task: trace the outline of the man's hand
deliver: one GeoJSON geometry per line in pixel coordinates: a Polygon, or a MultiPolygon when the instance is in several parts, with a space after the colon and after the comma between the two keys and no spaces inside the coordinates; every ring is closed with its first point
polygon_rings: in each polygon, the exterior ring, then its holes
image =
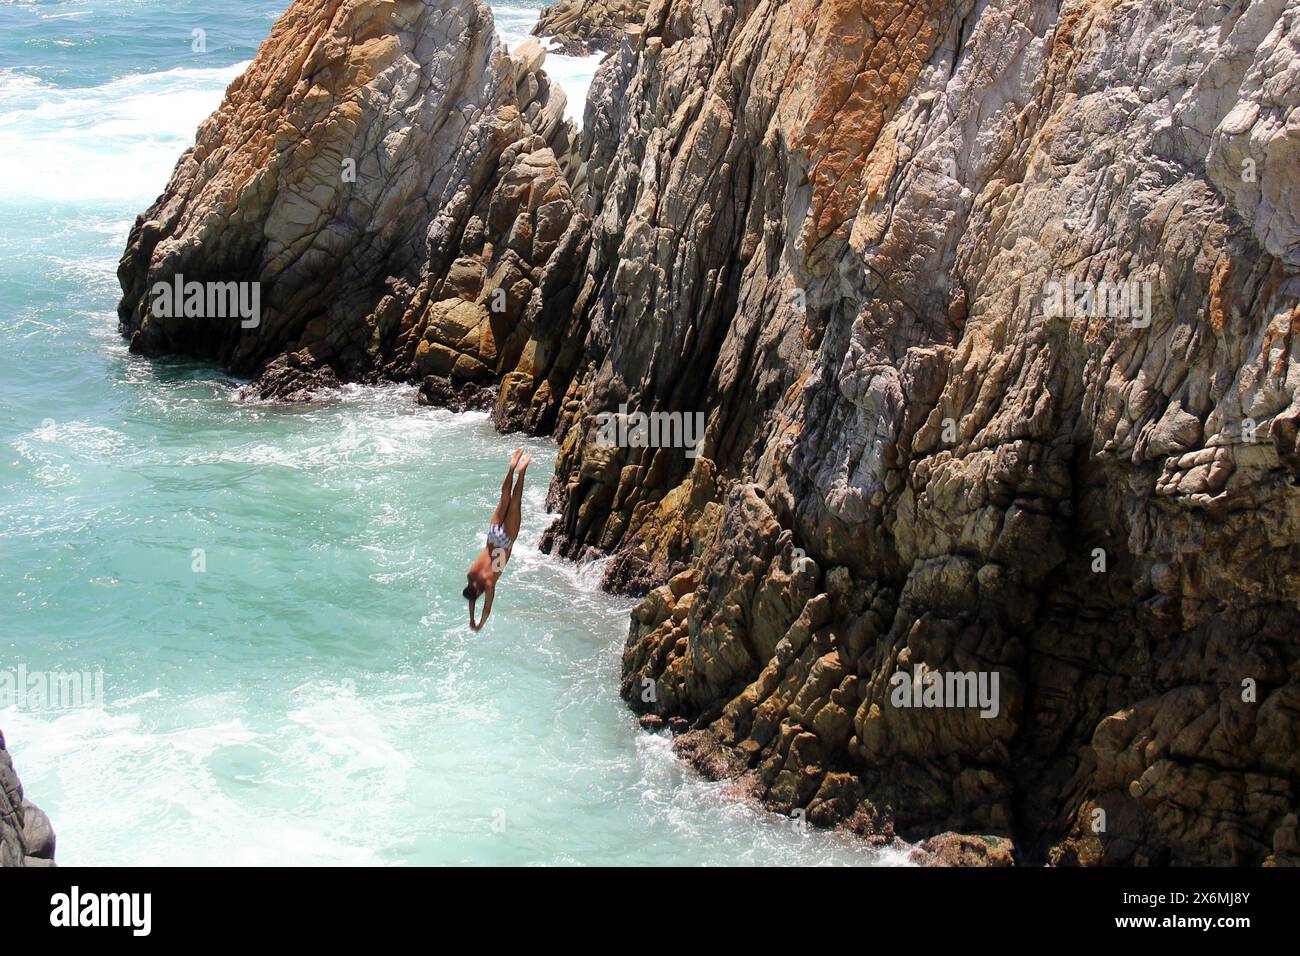
{"type": "Polygon", "coordinates": [[[474,605],[471,603],[470,614],[470,625],[472,630],[476,631],[481,630],[486,623],[490,613],[495,590],[493,586],[489,586],[485,593],[485,601],[482,616],[476,624],[474,620],[474,605]]]}

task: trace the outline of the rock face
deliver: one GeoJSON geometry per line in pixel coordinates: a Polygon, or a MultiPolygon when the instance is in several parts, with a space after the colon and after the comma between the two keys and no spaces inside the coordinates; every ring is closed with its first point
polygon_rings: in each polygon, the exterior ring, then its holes
{"type": "Polygon", "coordinates": [[[616,553],[610,584],[658,585],[636,612],[624,660],[624,694],[635,709],[689,727],[679,750],[710,773],[743,774],[772,809],[916,839],[947,830],[1007,836],[1021,860],[1087,864],[1296,862],[1300,718],[1300,492],[1296,491],[1300,372],[1291,326],[1299,317],[1300,7],[1294,3],[890,2],[689,3],[655,0],[638,39],[605,64],[587,111],[592,242],[579,308],[589,319],[588,355],[562,435],[555,495],[564,512],[552,539],[565,554],[616,553]],[[641,410],[706,412],[706,442],[694,461],[675,449],[607,448],[595,440],[593,416],[624,403],[641,410]],[[895,693],[928,672],[997,681],[996,708],[902,706],[895,693]],[[1102,307],[1073,308],[1091,281],[1102,307]]]}
{"type": "Polygon", "coordinates": [[[549,38],[556,48],[569,55],[585,55],[597,52],[610,52],[616,49],[627,26],[642,24],[649,0],[560,0],[555,4],[545,7],[533,32],[536,36],[549,38]]]}
{"type": "Polygon", "coordinates": [[[22,788],[5,745],[3,733],[0,733],[0,867],[29,866],[52,866],[55,852],[55,837],[48,818],[40,809],[25,799],[22,788]]]}
{"type": "Polygon", "coordinates": [[[119,269],[121,326],[136,353],[181,353],[216,361],[236,374],[260,377],[253,390],[265,398],[296,399],[335,381],[439,376],[455,387],[493,384],[508,371],[527,376],[543,358],[524,350],[541,309],[539,293],[550,259],[564,260],[577,222],[572,197],[575,133],[563,118],[564,94],[538,69],[546,53],[533,41],[510,55],[498,44],[487,7],[471,0],[332,0],[294,3],[275,26],[247,72],[232,84],[220,109],[201,126],[195,146],[181,158],[163,196],[135,224],[119,269]],[[260,310],[256,323],[196,307],[194,314],[166,317],[153,290],[179,277],[186,283],[258,283],[260,310]]]}
{"type": "Polygon", "coordinates": [[[329,24],[296,3],[134,233],[123,264],[123,325],[138,351],[203,354],[242,372],[328,366],[340,379],[425,378],[424,400],[469,407],[495,386],[497,424],[561,440],[550,502],[562,513],[544,545],[570,558],[612,553],[606,586],[647,596],[634,613],[624,660],[623,695],[705,773],[741,776],[769,807],[878,838],[946,836],[928,849],[936,861],[1086,864],[1282,864],[1300,862],[1300,401],[1294,323],[1300,308],[1300,2],[1036,0],[649,0],[640,29],[627,30],[593,82],[577,156],[532,59],[500,53],[473,3],[446,7],[458,28],[428,15],[439,4],[332,3],[329,24]],[[213,275],[265,279],[263,326],[252,330],[146,317],[143,294],[156,278],[213,275]],[[602,441],[602,414],[703,415],[702,444],[602,441]],[[326,174],[355,152],[358,184],[336,184],[326,174]]]}

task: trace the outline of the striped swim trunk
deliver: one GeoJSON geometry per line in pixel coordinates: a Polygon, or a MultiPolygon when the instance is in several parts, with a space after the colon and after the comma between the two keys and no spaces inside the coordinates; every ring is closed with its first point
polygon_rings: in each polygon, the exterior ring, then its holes
{"type": "Polygon", "coordinates": [[[490,523],[487,532],[487,546],[492,549],[511,549],[515,541],[510,538],[504,528],[499,523],[490,523]]]}

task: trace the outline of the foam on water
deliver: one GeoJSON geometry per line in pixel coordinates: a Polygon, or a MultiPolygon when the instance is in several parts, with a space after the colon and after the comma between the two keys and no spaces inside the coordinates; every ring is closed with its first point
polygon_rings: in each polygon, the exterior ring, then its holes
{"type": "Polygon", "coordinates": [[[73,488],[10,481],[7,512],[77,517],[79,528],[5,521],[4,546],[25,574],[0,569],[0,590],[24,633],[1,632],[30,669],[103,668],[108,701],[103,711],[0,712],[27,786],[59,825],[61,856],[68,863],[338,863],[881,862],[886,859],[829,834],[803,834],[681,766],[666,739],[643,734],[616,694],[629,602],[598,591],[601,564],[573,565],[537,551],[555,447],[534,439],[523,529],[488,631],[470,633],[458,591],[490,511],[512,439],[495,434],[485,416],[421,409],[407,387],[344,388],[333,401],[301,409],[231,403],[234,383],[195,367],[132,363],[137,380],[111,386],[165,403],[129,406],[113,425],[72,422],[38,426],[16,440],[47,445],[53,462],[86,479],[73,488]],[[206,571],[191,571],[192,548],[205,549],[206,571]]]}
{"type": "Polygon", "coordinates": [[[0,201],[34,199],[66,201],[101,199],[152,201],[165,184],[180,153],[193,143],[197,121],[219,107],[226,86],[244,70],[246,62],[210,69],[182,69],[122,78],[98,87],[61,89],[12,70],[0,77],[0,201]]]}
{"type": "MultiPolygon", "coordinates": [[[[554,47],[546,38],[539,38],[548,48],[548,54],[543,66],[548,75],[564,89],[567,99],[565,115],[581,127],[587,94],[597,68],[605,55],[599,54],[583,57],[570,56],[555,52],[554,47]]],[[[493,4],[493,12],[498,34],[509,49],[513,49],[526,40],[533,39],[532,31],[537,22],[540,6],[493,4]]]]}

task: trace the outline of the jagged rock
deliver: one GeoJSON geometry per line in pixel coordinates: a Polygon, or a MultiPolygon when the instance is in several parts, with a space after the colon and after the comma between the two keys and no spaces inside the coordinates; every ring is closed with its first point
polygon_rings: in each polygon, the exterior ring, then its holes
{"type": "MultiPolygon", "coordinates": [[[[188,354],[217,361],[233,373],[258,377],[251,391],[264,398],[300,399],[336,380],[416,379],[433,373],[483,385],[518,369],[535,324],[545,319],[540,293],[553,259],[567,267],[571,228],[578,225],[567,176],[577,175],[575,130],[564,118],[565,94],[538,69],[546,53],[534,42],[509,55],[497,41],[489,8],[475,0],[298,0],[277,22],[248,70],[232,84],[220,109],[201,126],[195,146],[182,156],[164,194],[135,224],[119,268],[121,326],[135,352],[188,354]],[[154,288],[179,276],[187,282],[258,283],[261,310],[255,322],[204,314],[169,317],[153,303],[154,288]]],[[[550,371],[531,349],[520,394],[533,395],[532,376],[550,371]]]]}
{"type": "Polygon", "coordinates": [[[240,390],[241,398],[253,398],[290,403],[310,402],[322,392],[340,387],[340,382],[330,366],[317,362],[307,348],[297,352],[279,355],[266,365],[254,386],[249,386],[240,390]]]}
{"type": "Polygon", "coordinates": [[[445,377],[430,375],[422,381],[417,396],[417,404],[444,408],[457,412],[490,410],[496,402],[496,396],[493,390],[467,382],[457,388],[445,377]]]}
{"type": "Polygon", "coordinates": [[[640,568],[673,520],[702,533],[674,532],[629,634],[622,690],[634,709],[693,725],[685,755],[716,771],[731,751],[774,809],[817,805],[821,821],[867,819],[914,839],[946,830],[1006,833],[1029,862],[1283,863],[1293,853],[1300,676],[1300,493],[1296,489],[1300,370],[1290,326],[1300,315],[1296,269],[1300,7],[1282,0],[1234,8],[1019,2],[794,2],[775,8],[653,0],[642,33],[607,60],[593,85],[583,140],[593,224],[580,310],[589,329],[586,361],[560,417],[561,450],[552,499],[563,511],[552,537],[566,554],[627,554],[640,568]],[[666,450],[598,447],[594,416],[625,401],[642,410],[704,409],[715,498],[661,509],[700,467],[666,450]],[[911,668],[998,676],[998,710],[901,708],[890,702],[891,677],[911,668]],[[1135,280],[1152,316],[1049,315],[1051,283],[1135,280]],[[684,562],[703,574],[688,602],[655,587],[684,562]]]}
{"type": "Polygon", "coordinates": [[[554,48],[569,55],[581,56],[597,52],[609,52],[616,48],[627,24],[639,25],[643,21],[649,0],[560,0],[554,4],[543,8],[534,35],[546,38],[552,42],[554,48]]]}
{"type": "Polygon", "coordinates": [[[943,833],[924,841],[912,854],[912,860],[922,866],[1005,867],[1014,865],[1013,848],[1010,840],[1003,837],[981,836],[953,833],[943,833]]]}
{"type": "Polygon", "coordinates": [[[55,853],[55,835],[49,820],[43,811],[24,798],[23,790],[5,746],[4,736],[0,731],[0,867],[27,866],[52,866],[55,853]]]}

